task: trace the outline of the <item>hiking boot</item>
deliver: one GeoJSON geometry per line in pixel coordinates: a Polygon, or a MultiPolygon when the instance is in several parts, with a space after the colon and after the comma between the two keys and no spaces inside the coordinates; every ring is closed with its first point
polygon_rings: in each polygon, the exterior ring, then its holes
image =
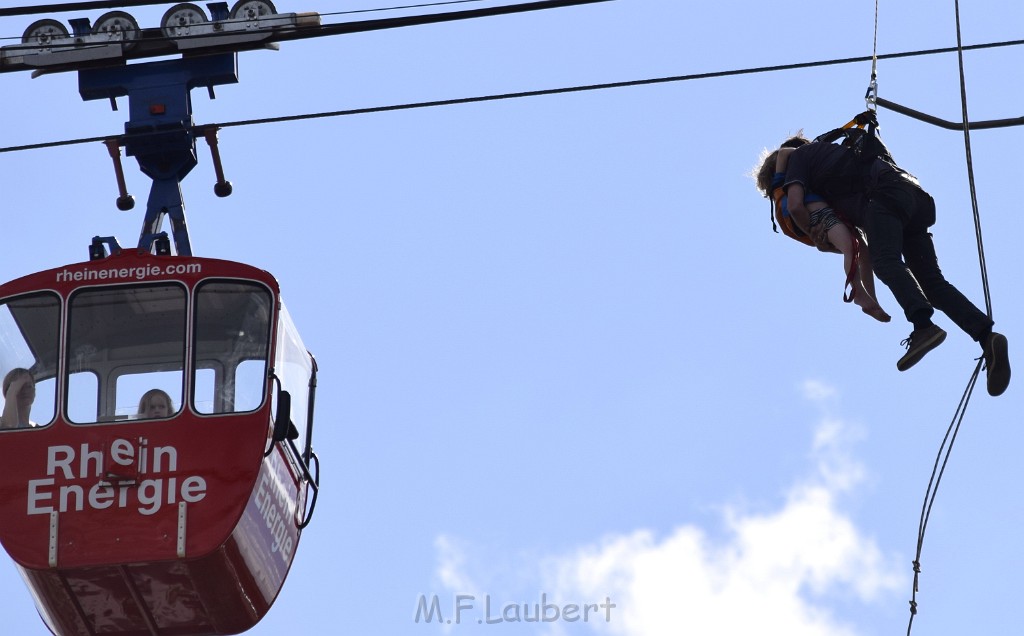
{"type": "Polygon", "coordinates": [[[983,352],[987,375],[987,385],[988,393],[992,396],[999,396],[1005,391],[1009,383],[1011,372],[1008,357],[1008,342],[1006,336],[993,332],[982,342],[983,352]]]}
{"type": "Polygon", "coordinates": [[[933,324],[925,328],[914,330],[909,337],[900,342],[909,349],[897,363],[897,370],[902,371],[907,370],[919,361],[923,356],[943,342],[946,336],[946,331],[933,324]]]}

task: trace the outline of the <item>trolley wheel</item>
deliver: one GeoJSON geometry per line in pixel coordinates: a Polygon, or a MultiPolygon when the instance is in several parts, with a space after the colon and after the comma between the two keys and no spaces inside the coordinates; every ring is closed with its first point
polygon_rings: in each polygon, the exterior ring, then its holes
{"type": "Polygon", "coordinates": [[[191,27],[205,23],[209,21],[207,16],[203,9],[192,3],[179,3],[166,11],[161,20],[161,27],[163,35],[168,38],[172,39],[191,35],[191,27]]]}
{"type": "Polygon", "coordinates": [[[35,45],[46,47],[51,45],[54,40],[69,37],[69,30],[60,22],[53,19],[41,19],[31,24],[24,33],[22,39],[22,44],[35,45]]]}
{"type": "Polygon", "coordinates": [[[140,28],[135,18],[126,12],[118,11],[111,11],[100,16],[93,25],[92,30],[93,35],[106,35],[110,43],[119,42],[126,46],[133,46],[140,35],[140,28]]]}
{"type": "Polygon", "coordinates": [[[277,12],[272,2],[268,0],[238,0],[232,9],[230,15],[231,19],[250,20],[255,20],[264,17],[275,15],[277,12]]]}

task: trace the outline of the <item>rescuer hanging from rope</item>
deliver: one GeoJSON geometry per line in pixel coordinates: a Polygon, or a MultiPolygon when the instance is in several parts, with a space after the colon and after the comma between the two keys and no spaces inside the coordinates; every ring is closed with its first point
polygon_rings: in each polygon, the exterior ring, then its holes
{"type": "MultiPolygon", "coordinates": [[[[935,223],[935,204],[931,196],[921,188],[916,178],[896,165],[875,135],[874,111],[861,116],[872,120],[868,131],[856,137],[845,137],[843,144],[832,143],[826,136],[796,148],[789,154],[783,185],[792,219],[821,251],[832,251],[821,224],[811,227],[805,195],[808,191],[820,195],[848,221],[865,232],[870,247],[875,274],[888,286],[913,327],[912,334],[902,342],[908,349],[896,364],[900,371],[906,371],[945,339],[946,332],[932,322],[934,309],[938,309],[981,345],[987,373],[987,388],[990,395],[997,396],[1004,392],[1010,379],[1007,338],[992,330],[994,322],[945,279],[939,267],[929,228],[935,223]]],[[[774,173],[774,152],[759,170],[759,187],[764,190],[760,175],[774,173]]]]}

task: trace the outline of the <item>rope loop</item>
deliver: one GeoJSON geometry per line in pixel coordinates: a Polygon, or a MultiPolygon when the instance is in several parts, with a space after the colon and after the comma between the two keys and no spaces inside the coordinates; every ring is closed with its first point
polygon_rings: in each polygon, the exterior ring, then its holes
{"type": "Polygon", "coordinates": [[[919,526],[915,558],[912,563],[914,572],[912,595],[910,602],[910,617],[907,628],[907,636],[911,635],[914,619],[917,613],[917,605],[916,596],[919,590],[919,577],[921,570],[920,562],[927,526],[940,483],[948,463],[958,434],[981,369],[979,362],[975,367],[951,421],[942,440],[936,457],[923,501],[919,526]]]}

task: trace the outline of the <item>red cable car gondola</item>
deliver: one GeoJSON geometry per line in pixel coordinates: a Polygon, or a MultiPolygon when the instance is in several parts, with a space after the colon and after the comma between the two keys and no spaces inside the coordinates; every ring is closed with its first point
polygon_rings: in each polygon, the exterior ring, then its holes
{"type": "Polygon", "coordinates": [[[28,368],[37,383],[32,424],[0,430],[0,539],[31,588],[42,618],[55,634],[231,634],[249,629],[269,610],[289,570],[306,514],[311,406],[316,367],[301,341],[280,298],[278,286],[269,273],[242,264],[213,259],[154,255],[125,249],[117,255],[34,274],[0,286],[0,316],[4,338],[0,346],[0,369],[28,368]],[[138,410],[141,395],[154,388],[168,393],[172,402],[167,418],[153,419],[138,410]]]}
{"type": "MultiPolygon", "coordinates": [[[[283,305],[277,281],[266,271],[241,263],[192,256],[179,182],[196,166],[195,139],[200,135],[215,145],[216,132],[193,127],[189,90],[238,81],[234,53],[80,70],[80,90],[84,99],[129,98],[131,115],[123,136],[108,142],[122,189],[117,207],[131,209],[120,167],[120,145],[154,181],[138,247],[122,249],[114,238],[94,238],[86,261],[25,276],[0,286],[0,374],[11,379],[2,386],[8,403],[0,423],[0,541],[28,584],[43,621],[57,636],[151,636],[236,634],[251,628],[267,613],[282,587],[318,493],[319,466],[311,444],[317,368],[283,305]],[[160,227],[169,216],[174,247],[160,227]]],[[[218,195],[230,195],[214,145],[218,195]]]]}

